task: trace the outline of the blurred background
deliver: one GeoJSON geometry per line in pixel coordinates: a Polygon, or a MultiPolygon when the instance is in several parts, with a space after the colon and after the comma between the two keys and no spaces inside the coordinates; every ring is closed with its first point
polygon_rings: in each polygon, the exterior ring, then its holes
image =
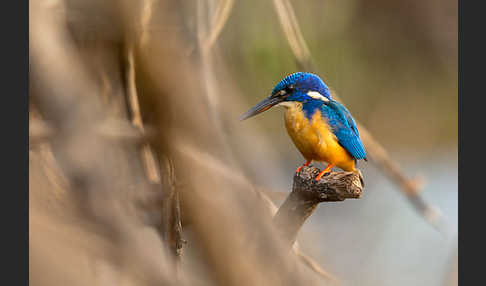
{"type": "Polygon", "coordinates": [[[308,61],[355,117],[381,145],[407,178],[424,178],[420,194],[406,195],[402,184],[385,172],[380,160],[359,163],[366,182],[361,199],[320,204],[298,234],[299,248],[339,281],[315,277],[310,280],[317,285],[457,285],[457,157],[458,47],[457,1],[324,0],[320,1],[215,1],[122,1],[30,0],[30,8],[30,220],[30,284],[35,285],[87,285],[168,285],[280,285],[281,272],[305,273],[287,277],[289,285],[308,285],[307,269],[279,249],[262,254],[257,246],[270,250],[279,233],[267,232],[269,220],[259,206],[253,192],[266,194],[277,208],[291,189],[294,171],[304,161],[285,131],[282,109],[276,108],[241,123],[237,117],[270,93],[274,85],[287,75],[308,68],[301,65],[284,28],[289,17],[277,7],[290,7],[309,53],[308,61]],[[410,202],[417,195],[442,216],[440,228],[410,202]],[[170,254],[182,240],[187,241],[174,259],[170,254]],[[265,233],[266,237],[253,240],[254,233],[265,233]]]}
{"type": "MultiPolygon", "coordinates": [[[[457,139],[457,1],[408,1],[404,4],[400,1],[308,1],[304,3],[292,2],[296,15],[320,76],[324,78],[327,84],[337,92],[355,116],[390,150],[399,150],[401,154],[421,152],[428,153],[432,150],[456,148],[457,139]]],[[[224,59],[247,103],[251,105],[269,93],[274,85],[283,77],[298,70],[293,54],[282,31],[271,1],[246,1],[236,2],[231,16],[221,36],[220,43],[224,59]]],[[[263,130],[274,142],[281,142],[284,148],[288,147],[287,134],[282,130],[281,114],[275,112],[258,118],[263,130]]]]}
{"type": "MultiPolygon", "coordinates": [[[[443,236],[420,218],[393,185],[368,162],[360,163],[367,184],[363,197],[358,201],[321,205],[301,231],[302,245],[311,252],[319,253],[317,259],[333,273],[345,281],[344,285],[455,285],[450,276],[457,257],[457,108],[458,96],[457,1],[291,1],[319,74],[340,97],[352,113],[387,149],[408,175],[423,175],[426,182],[422,193],[426,200],[440,208],[447,222],[447,235],[443,236]]],[[[237,1],[230,19],[221,36],[225,59],[249,108],[270,92],[272,87],[283,77],[298,70],[291,50],[280,27],[271,1],[237,1]]],[[[303,159],[285,132],[282,110],[271,110],[253,119],[277,151],[280,164],[285,171],[282,177],[274,177],[273,183],[264,175],[260,182],[281,189],[291,185],[291,173],[303,159]]],[[[261,152],[258,157],[264,157],[265,153],[261,152]]]]}

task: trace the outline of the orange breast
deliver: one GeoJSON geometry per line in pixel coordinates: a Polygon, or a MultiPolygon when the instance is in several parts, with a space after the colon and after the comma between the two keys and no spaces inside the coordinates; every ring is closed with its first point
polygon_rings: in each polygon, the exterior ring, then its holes
{"type": "Polygon", "coordinates": [[[317,110],[309,121],[305,116],[300,103],[286,105],[285,120],[286,128],[290,137],[298,149],[306,160],[312,160],[334,164],[338,167],[346,171],[356,171],[354,158],[340,145],[336,137],[332,132],[325,118],[322,117],[320,112],[317,110]]]}

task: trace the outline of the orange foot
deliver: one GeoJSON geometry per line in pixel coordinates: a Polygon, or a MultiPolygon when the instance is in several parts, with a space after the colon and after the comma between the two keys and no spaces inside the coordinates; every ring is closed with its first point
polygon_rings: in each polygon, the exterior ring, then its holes
{"type": "Polygon", "coordinates": [[[309,166],[309,164],[313,161],[311,160],[307,160],[305,164],[297,168],[296,173],[299,173],[301,170],[303,166],[309,166]]]}
{"type": "Polygon", "coordinates": [[[331,170],[335,165],[333,164],[329,164],[327,167],[316,176],[315,180],[318,181],[321,179],[324,174],[330,172],[331,170]]]}

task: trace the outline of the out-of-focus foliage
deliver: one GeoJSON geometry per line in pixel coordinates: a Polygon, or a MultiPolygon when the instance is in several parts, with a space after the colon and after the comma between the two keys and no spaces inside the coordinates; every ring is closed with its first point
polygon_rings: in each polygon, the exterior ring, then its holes
{"type": "MultiPolygon", "coordinates": [[[[457,1],[389,1],[383,0],[361,1],[291,1],[320,75],[337,92],[353,114],[379,138],[386,146],[414,151],[456,146],[457,136],[457,95],[458,91],[457,74],[457,1]]],[[[271,1],[237,1],[233,13],[221,37],[221,50],[249,105],[268,94],[275,83],[285,75],[297,71],[293,55],[279,26],[278,19],[271,1]]],[[[274,126],[281,125],[281,113],[272,115],[267,114],[258,119],[275,142],[285,142],[285,132],[274,126]]]]}
{"type": "MultiPolygon", "coordinates": [[[[280,234],[273,228],[272,215],[277,208],[270,200],[261,200],[265,192],[280,196],[290,189],[293,172],[302,159],[286,134],[280,111],[271,111],[245,122],[236,120],[248,107],[267,95],[275,83],[285,75],[297,71],[295,59],[281,30],[272,1],[234,1],[228,20],[214,46],[206,52],[202,51],[217,1],[131,0],[30,0],[30,148],[29,153],[30,277],[32,285],[281,285],[315,285],[328,284],[282,244],[280,234]],[[184,246],[181,267],[171,255],[172,246],[167,238],[168,198],[174,188],[181,197],[184,246]],[[151,180],[143,154],[147,145],[151,146],[161,181],[151,180]],[[143,133],[134,122],[133,94],[138,98],[145,128],[143,133]],[[173,162],[172,168],[166,168],[165,162],[173,162]]],[[[356,118],[387,147],[399,153],[434,150],[443,146],[455,152],[457,135],[457,4],[452,1],[382,1],[301,1],[293,0],[292,4],[320,74],[338,94],[356,118]]],[[[417,285],[417,281],[436,286],[439,280],[454,276],[454,242],[444,240],[411,209],[408,202],[367,163],[361,165],[367,186],[360,200],[321,206],[300,234],[301,247],[346,285],[417,285]]],[[[425,194],[442,206],[451,222],[448,229],[455,230],[456,158],[427,156],[409,158],[405,170],[417,167],[431,177],[425,194]]]]}

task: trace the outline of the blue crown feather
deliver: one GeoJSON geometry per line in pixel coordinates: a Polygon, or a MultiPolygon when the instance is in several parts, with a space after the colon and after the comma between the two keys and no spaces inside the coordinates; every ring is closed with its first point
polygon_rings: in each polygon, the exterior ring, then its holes
{"type": "Polygon", "coordinates": [[[302,93],[306,93],[309,91],[316,91],[330,99],[331,97],[328,86],[324,83],[320,77],[316,75],[311,73],[298,72],[289,75],[280,81],[273,89],[272,94],[274,94],[283,89],[291,85],[295,87],[296,91],[300,91],[302,93]]]}

